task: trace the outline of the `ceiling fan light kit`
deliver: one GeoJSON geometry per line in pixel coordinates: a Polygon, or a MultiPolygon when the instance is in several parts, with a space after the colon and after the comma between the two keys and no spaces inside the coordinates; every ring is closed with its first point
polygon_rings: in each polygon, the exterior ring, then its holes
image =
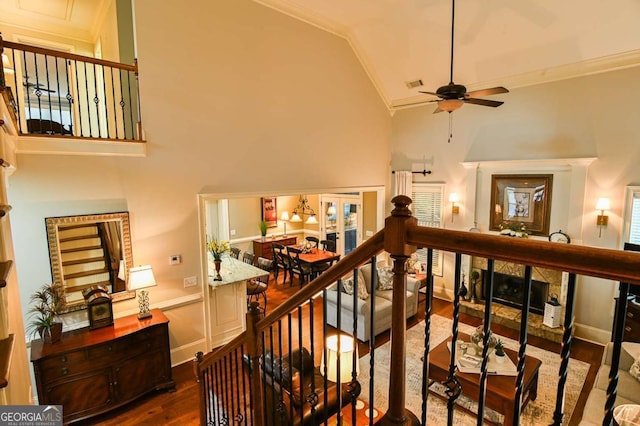
{"type": "MultiPolygon", "coordinates": [[[[476,98],[476,96],[487,96],[504,93],[508,93],[507,89],[501,86],[468,92],[464,85],[455,84],[453,80],[454,37],[455,9],[455,0],[452,0],[451,40],[450,83],[439,88],[435,92],[419,91],[421,93],[438,97],[438,100],[434,100],[438,105],[434,113],[437,113],[445,111],[450,113],[462,107],[464,103],[468,103],[482,106],[497,107],[503,104],[504,102],[485,99],[476,98]]],[[[450,132],[449,142],[451,138],[451,130],[450,132]]]]}

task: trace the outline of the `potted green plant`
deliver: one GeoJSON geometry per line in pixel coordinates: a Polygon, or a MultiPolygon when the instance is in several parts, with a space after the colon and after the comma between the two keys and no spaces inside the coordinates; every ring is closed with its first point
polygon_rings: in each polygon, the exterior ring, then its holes
{"type": "Polygon", "coordinates": [[[266,221],[265,222],[264,220],[260,222],[260,229],[261,235],[264,239],[265,235],[266,237],[268,225],[266,221]]]}
{"type": "Polygon", "coordinates": [[[496,356],[495,358],[497,363],[503,363],[505,360],[506,355],[504,351],[504,348],[503,343],[501,339],[498,339],[495,345],[494,350],[496,356]]]}
{"type": "Polygon", "coordinates": [[[30,297],[30,301],[35,304],[30,310],[32,320],[29,324],[29,330],[33,337],[40,336],[45,343],[53,343],[61,340],[62,330],[62,323],[59,318],[59,316],[66,305],[66,300],[63,287],[59,284],[54,283],[44,285],[30,297]]]}

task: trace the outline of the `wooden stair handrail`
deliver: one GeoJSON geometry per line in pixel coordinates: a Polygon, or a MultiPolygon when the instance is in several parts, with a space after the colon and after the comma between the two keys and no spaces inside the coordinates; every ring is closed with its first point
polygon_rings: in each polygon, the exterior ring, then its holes
{"type": "Polygon", "coordinates": [[[52,56],[89,63],[131,71],[137,74],[138,72],[137,62],[132,65],[125,64],[81,55],[55,50],[27,45],[20,43],[12,42],[4,40],[1,40],[0,47],[5,47],[21,51],[25,51],[37,54],[40,54],[52,56]]]}
{"type": "Polygon", "coordinates": [[[585,275],[634,284],[640,284],[640,252],[636,252],[568,244],[560,244],[551,242],[464,231],[456,231],[429,227],[411,226],[407,229],[406,241],[410,244],[498,260],[546,268],[564,271],[581,275],[585,275]]]}

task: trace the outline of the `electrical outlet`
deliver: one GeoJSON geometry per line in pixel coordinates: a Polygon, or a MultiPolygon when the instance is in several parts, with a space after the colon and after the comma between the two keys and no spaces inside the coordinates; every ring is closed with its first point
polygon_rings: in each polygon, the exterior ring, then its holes
{"type": "Polygon", "coordinates": [[[237,235],[236,234],[236,230],[235,229],[231,229],[230,231],[230,235],[233,236],[237,235]]]}
{"type": "Polygon", "coordinates": [[[172,265],[176,265],[181,263],[181,255],[173,255],[171,256],[170,257],[169,264],[172,265]]]}
{"type": "Polygon", "coordinates": [[[373,236],[373,231],[369,230],[368,229],[365,233],[366,236],[369,237],[373,236]]]}
{"type": "Polygon", "coordinates": [[[188,277],[184,278],[184,288],[197,286],[197,277],[195,276],[191,276],[193,277],[188,277]]]}

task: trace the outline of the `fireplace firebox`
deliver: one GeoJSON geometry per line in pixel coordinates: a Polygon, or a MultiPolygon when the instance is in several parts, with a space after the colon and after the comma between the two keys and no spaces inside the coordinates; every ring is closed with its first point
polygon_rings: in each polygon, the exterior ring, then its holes
{"type": "MultiPolygon", "coordinates": [[[[493,301],[511,307],[518,308],[522,307],[524,291],[524,278],[517,276],[494,272],[493,291],[493,301]]],[[[530,303],[530,312],[543,315],[545,302],[548,300],[549,283],[535,280],[532,280],[530,303]]],[[[487,298],[487,283],[489,274],[486,270],[482,270],[483,297],[487,298]]]]}

